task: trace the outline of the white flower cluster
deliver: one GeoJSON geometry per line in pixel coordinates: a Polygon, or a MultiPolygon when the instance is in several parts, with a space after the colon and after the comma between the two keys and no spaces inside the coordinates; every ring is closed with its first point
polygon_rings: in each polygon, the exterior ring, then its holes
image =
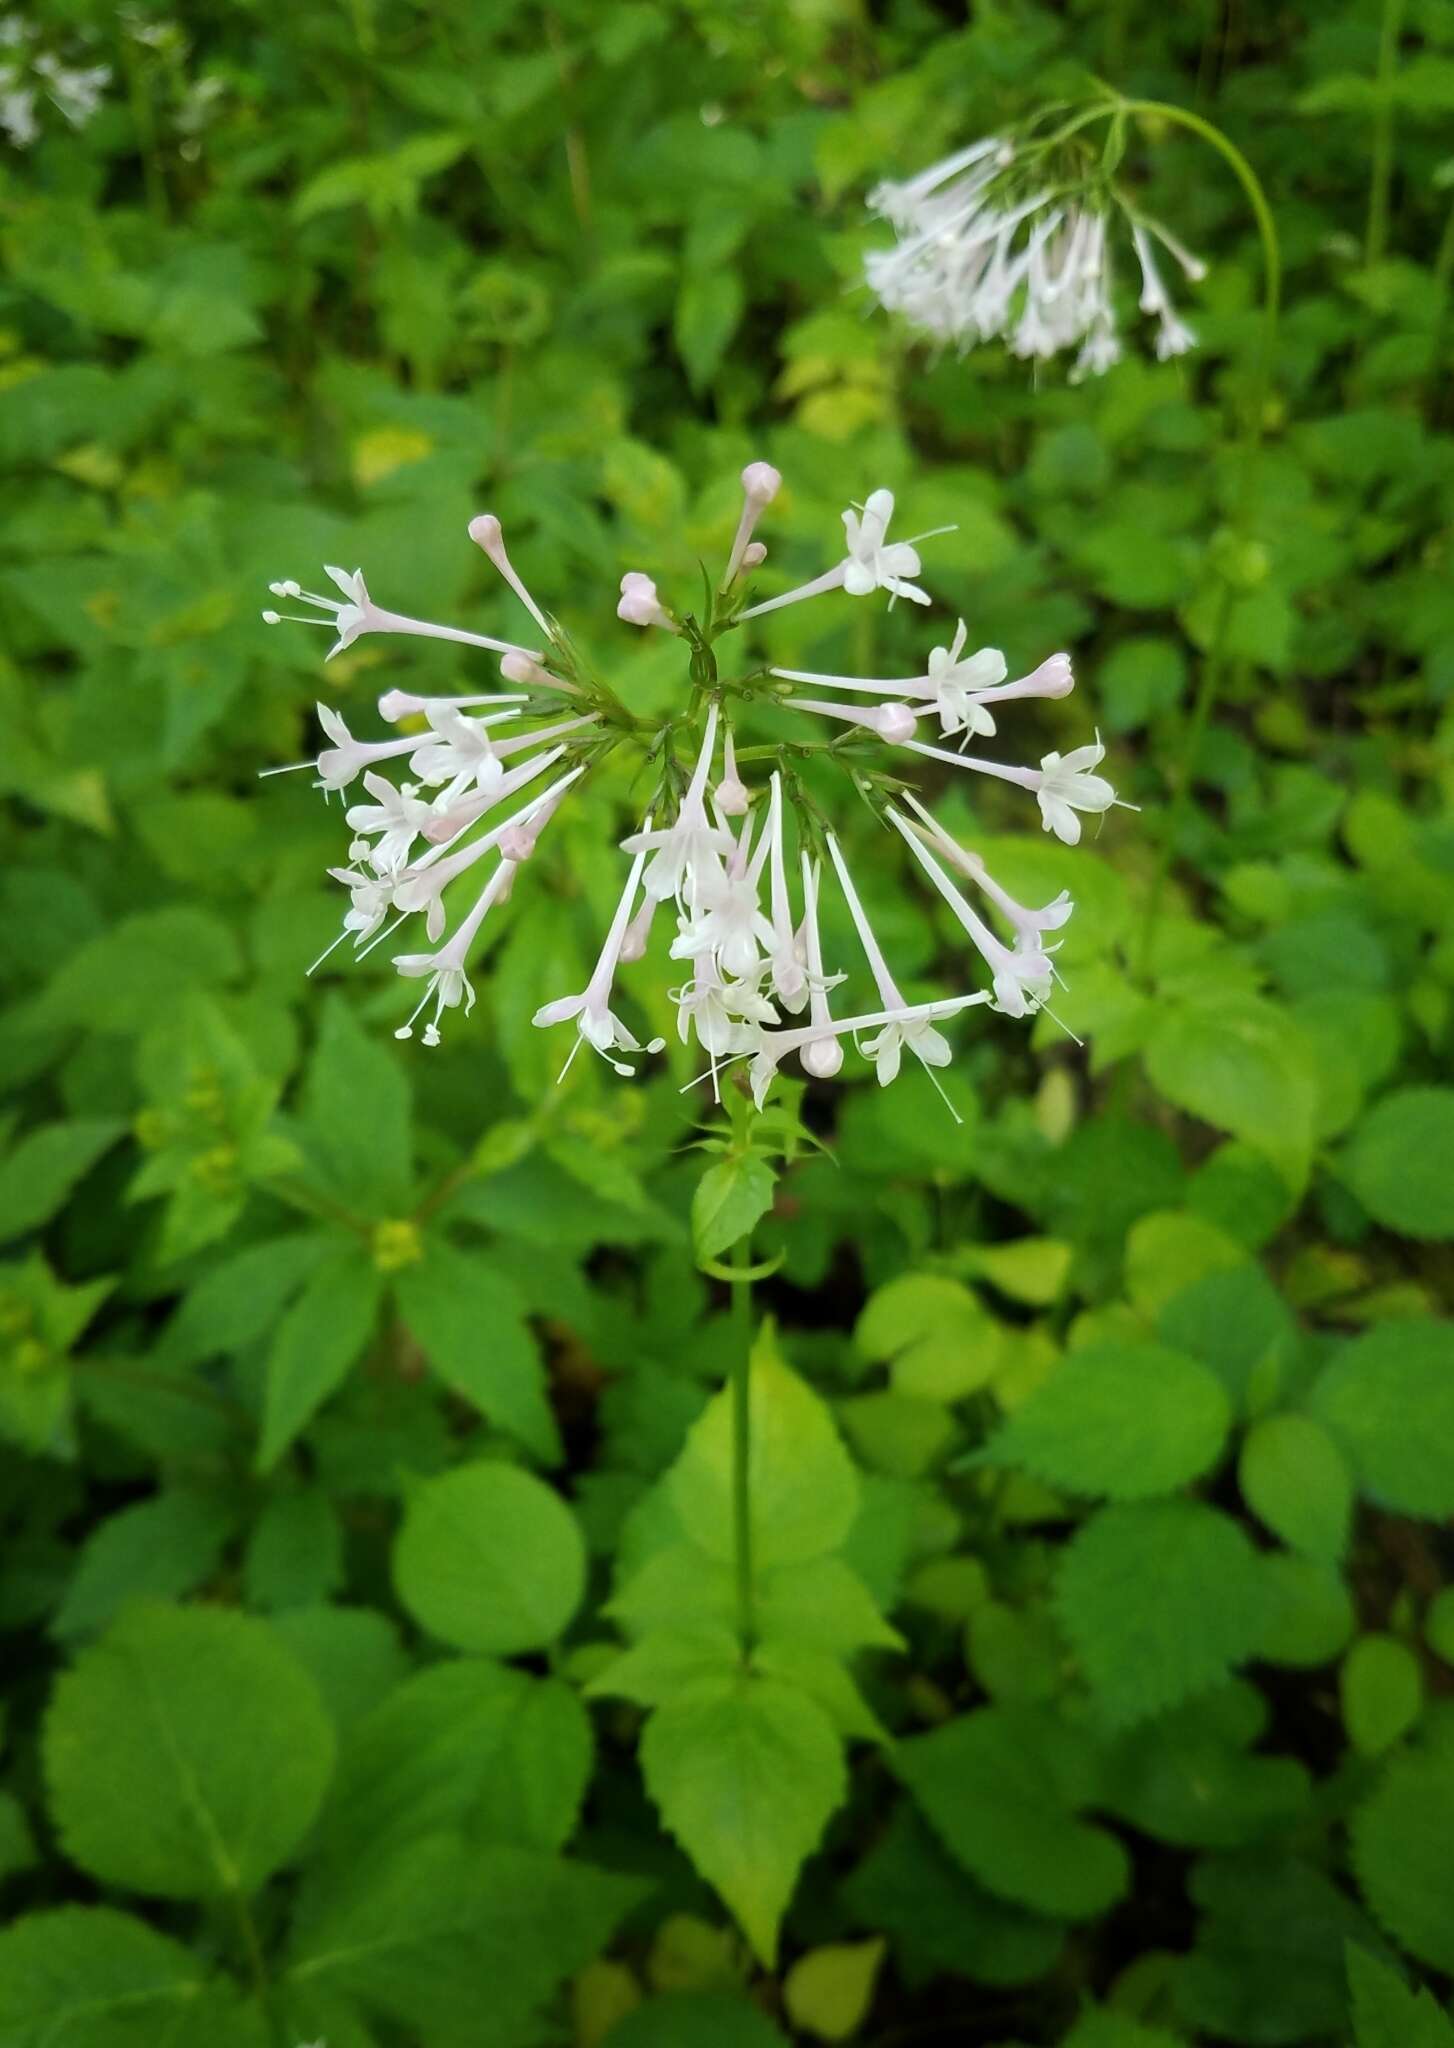
{"type": "Polygon", "coordinates": [[[993,136],[941,161],[908,182],[883,182],[869,194],[869,209],[895,228],[896,246],[865,256],[865,280],[884,308],[901,314],[924,335],[963,348],[1000,336],[1019,357],[1045,359],[1075,348],[1072,378],[1105,372],[1123,353],[1114,298],[1111,236],[1112,210],[1127,225],[1140,273],[1140,308],[1157,319],[1156,354],[1163,361],[1194,347],[1196,334],[1176,313],[1152,245],[1158,241],[1192,282],[1205,276],[1205,267],[1160,224],[1131,210],[1121,198],[1069,196],[1035,178],[1024,197],[1011,198],[1009,182],[1017,167],[1015,146],[993,136]]]}
{"type": "Polygon", "coordinates": [[[108,66],[70,66],[41,46],[40,31],[21,15],[0,17],[0,130],[16,148],[27,148],[37,140],[41,130],[40,110],[44,104],[53,105],[73,128],[85,127],[97,111],[112,74],[108,66]]]}
{"type": "Polygon", "coordinates": [[[386,611],[372,600],[361,573],[329,569],[337,597],[278,582],[273,594],[312,610],[286,616],[330,628],[334,655],[369,633],[426,635],[492,651],[513,691],[445,700],[392,689],[378,703],[384,720],[416,730],[380,740],[355,740],[337,711],[318,706],[328,743],[311,764],[325,793],[361,784],[369,801],[348,806],[349,864],[329,870],[350,895],[341,934],[363,955],[420,915],[429,949],[395,954],[396,969],[425,988],[401,1038],[432,1003],[423,1041],[437,1045],[444,1012],[475,1002],[467,965],[487,915],[507,897],[553,815],[605,747],[627,741],[668,764],[654,810],[621,844],[631,866],[587,986],[540,1008],[535,1024],[577,1027],[567,1066],[585,1043],[622,1074],[665,1042],[639,1040],[615,1009],[619,970],[645,957],[655,917],[668,905],[676,925],[668,949],[682,976],[671,992],[679,1037],[704,1053],[714,1080],[722,1063],[747,1058],[759,1103],[787,1055],[820,1080],[840,1072],[848,1038],[888,1084],[908,1050],[929,1070],[952,1057],[938,1023],[976,1003],[1022,1018],[1046,1004],[1055,976],[1048,939],[1072,914],[1068,893],[1039,909],[1022,906],[935,819],[898,773],[915,756],[1011,782],[1035,795],[1044,827],[1069,845],[1079,842],[1082,813],[1101,813],[1118,800],[1097,769],[1100,741],[1025,767],[964,754],[969,738],[994,736],[998,708],[1024,698],[1062,698],[1074,687],[1068,656],[1056,654],[1013,682],[997,649],[965,655],[966,627],[930,653],[922,676],[879,681],[756,666],[737,683],[718,673],[716,648],[747,621],[830,590],[926,603],[915,542],[888,540],[894,497],[881,489],[844,514],[846,553],[828,572],[777,597],[743,607],[743,576],[765,556],[752,531],[782,481],[765,462],[743,471],[744,511],[707,623],[672,613],[645,573],[624,576],[617,613],[628,622],[681,635],[693,648],[694,761],[676,772],[671,738],[638,722],[578,668],[567,638],[532,599],[507,556],[498,519],[481,514],[468,529],[528,611],[544,645],[533,649],[386,611]],[[836,838],[797,803],[790,760],[816,753],[840,763],[881,810],[988,970],[989,988],[911,1004],[895,982],[836,838]],[[875,1006],[835,1017],[829,997],[845,975],[824,965],[819,896],[828,869],[841,891],[877,993],[875,1006]],[[741,771],[734,720],[764,692],[802,713],[847,727],[830,739],[753,749],[769,770],[756,791],[741,771]],[[448,937],[444,892],[471,869],[476,891],[448,937]],[[882,778],[871,766],[874,741],[894,749],[894,775],[882,778]],[[944,739],[959,738],[958,749],[918,738],[921,718],[944,739]],[[379,770],[388,762],[406,763],[408,780],[395,783],[379,770]],[[801,685],[850,695],[801,696],[801,685]]]}

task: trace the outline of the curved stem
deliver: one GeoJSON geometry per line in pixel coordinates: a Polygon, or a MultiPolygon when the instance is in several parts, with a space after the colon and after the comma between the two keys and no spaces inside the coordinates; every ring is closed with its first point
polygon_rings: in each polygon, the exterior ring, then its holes
{"type": "MultiPolygon", "coordinates": [[[[1241,435],[1240,466],[1232,512],[1236,529],[1245,537],[1253,507],[1256,473],[1275,356],[1281,300],[1281,254],[1275,220],[1260,180],[1245,155],[1213,124],[1188,109],[1153,100],[1117,100],[1115,111],[1161,117],[1188,130],[1213,147],[1234,172],[1250,205],[1261,239],[1264,273],[1264,318],[1259,356],[1250,387],[1241,435]]],[[[1213,712],[1227,661],[1227,649],[1236,595],[1235,585],[1225,582],[1202,670],[1172,776],[1172,795],[1143,921],[1136,969],[1143,980],[1149,975],[1159,917],[1179,832],[1188,815],[1196,760],[1213,712]]]]}
{"type": "Polygon", "coordinates": [[[751,1269],[752,1264],[750,1233],[733,1246],[731,1295],[734,1342],[731,1376],[732,1418],[732,1500],[737,1630],[744,1662],[753,1647],[756,1634],[750,1511],[751,1414],[750,1403],[750,1375],[752,1340],[751,1269]]]}

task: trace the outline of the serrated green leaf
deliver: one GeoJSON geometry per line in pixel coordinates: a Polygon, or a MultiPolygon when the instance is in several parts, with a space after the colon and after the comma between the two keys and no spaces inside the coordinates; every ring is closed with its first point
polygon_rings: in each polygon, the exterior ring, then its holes
{"type": "MultiPolygon", "coordinates": [[[[848,1534],[859,1507],[859,1480],[824,1402],[781,1359],[771,1325],[763,1325],[754,1344],[749,1369],[750,1438],[749,1489],[752,1558],[756,1569],[801,1562],[837,1548],[848,1534]]],[[[709,1556],[729,1562],[734,1555],[732,1492],[733,1405],[730,1390],[715,1396],[687,1437],[687,1445],[670,1474],[670,1497],[684,1529],[709,1556]]]]}
{"type": "Polygon", "coordinates": [[[802,1692],[780,1682],[741,1673],[729,1681],[706,1684],[651,1714],[642,1739],[641,1762],[646,1784],[666,1826],[733,1911],[765,1967],[774,1966],[780,1924],[801,1869],[847,1789],[840,1740],[825,1712],[802,1692]]]}
{"type": "Polygon", "coordinates": [[[1213,1508],[1187,1500],[1120,1503],[1100,1510],[1078,1532],[1061,1557],[1054,1599],[1060,1623],[1078,1658],[1101,1714],[1113,1725],[1142,1720],[1216,1684],[1257,1650],[1265,1594],[1258,1555],[1237,1523],[1213,1508]]]}
{"type": "Polygon", "coordinates": [[[978,1456],[986,1463],[1024,1467],[1054,1485],[1085,1494],[1131,1499],[1171,1491],[1205,1472],[1218,1458],[1231,1420],[1227,1397],[1215,1375],[1194,1359],[1157,1344],[1096,1344],[1069,1353],[1049,1379],[1019,1407],[978,1456]]]}
{"type": "Polygon", "coordinates": [[[1350,1941],[1345,1948],[1356,2048],[1454,2048],[1454,2024],[1440,2009],[1428,1988],[1407,1986],[1394,1968],[1366,1949],[1350,1941]]]}
{"type": "Polygon", "coordinates": [[[1342,1348],[1315,1382],[1308,1404],[1349,1456],[1362,1490],[1385,1509],[1438,1519],[1454,1513],[1454,1324],[1433,1320],[1410,1320],[1378,1325],[1342,1348]]]}
{"type": "Polygon", "coordinates": [[[972,1877],[998,1897],[1041,1915],[1086,1920],[1109,1909],[1126,1891],[1131,1871],[1124,1850],[1111,1834],[1079,1817],[1095,1794],[1086,1739],[1043,1710],[1014,1711],[991,1706],[962,1715],[930,1733],[900,1742],[892,1758],[893,1768],[940,1839],[972,1877]]]}
{"type": "Polygon", "coordinates": [[[343,1579],[343,1530],[331,1499],[321,1487],[299,1487],[275,1494],[266,1504],[249,1538],[244,1561],[244,1583],[249,1605],[266,1610],[307,1607],[324,1602],[343,1579]]]}
{"type": "Polygon", "coordinates": [[[1406,1644],[1387,1634],[1371,1633],[1359,1637],[1345,1657],[1340,1674],[1340,1694],[1345,1730],[1354,1749],[1365,1755],[1378,1755],[1401,1739],[1417,1721],[1423,1702],[1422,1674],[1417,1657],[1406,1644]]]}
{"type": "Polygon", "coordinates": [[[1316,1069],[1313,1057],[1288,1013],[1260,998],[1246,997],[1215,1003],[1166,1007],[1157,1014],[1144,1056],[1151,1081],[1170,1102],[1266,1154],[1294,1187],[1305,1183],[1313,1144],[1316,1069]]]}
{"type": "Polygon", "coordinates": [[[82,1653],[56,1686],[44,1726],[44,1761],[51,1811],[67,1856],[103,1882],[162,1898],[208,1898],[252,1891],[289,1859],[306,1833],[321,1803],[333,1767],[334,1737],[314,1684],[264,1623],[224,1609],[145,1605],[129,1609],[102,1639],[82,1653]]]}
{"type": "Polygon", "coordinates": [[[395,1587],[405,1608],[430,1634],[460,1649],[506,1655],[543,1648],[555,1640],[571,1620],[584,1594],[586,1563],[581,1531],[569,1508],[551,1488],[531,1474],[499,1462],[467,1464],[422,1484],[411,1497],[393,1551],[395,1587]]]}
{"type": "Polygon", "coordinates": [[[1441,1737],[1390,1758],[1377,1785],[1355,1813],[1351,1827],[1352,1863],[1365,1900],[1384,1929],[1419,1961],[1444,1973],[1454,1969],[1454,1924],[1447,1905],[1454,1892],[1454,1742],[1446,1728],[1441,1737]]]}
{"type": "Polygon", "coordinates": [[[759,1221],[771,1210],[777,1176],[766,1160],[755,1155],[726,1158],[707,1168],[698,1182],[692,1198],[691,1221],[697,1260],[704,1262],[718,1260],[724,1252],[748,1236],[759,1221]]]}

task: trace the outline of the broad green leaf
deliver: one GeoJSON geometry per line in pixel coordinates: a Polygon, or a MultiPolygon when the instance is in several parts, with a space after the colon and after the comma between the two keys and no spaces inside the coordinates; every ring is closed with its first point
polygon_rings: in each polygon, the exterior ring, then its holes
{"type": "Polygon", "coordinates": [[[400,1273],[395,1284],[400,1312],[439,1377],[502,1430],[516,1437],[533,1455],[548,1463],[557,1463],[561,1455],[559,1432],[549,1405],[545,1370],[513,1283],[479,1253],[467,1253],[432,1238],[421,1263],[400,1273]]]}
{"type": "Polygon", "coordinates": [[[381,1860],[366,1859],[344,1876],[331,1871],[327,1890],[309,1893],[302,1904],[283,1982],[295,1996],[315,1992],[343,1996],[423,2041],[458,2039],[462,2023],[477,2029],[484,2014],[492,2037],[510,2040],[565,1977],[602,1951],[620,1919],[642,1896],[637,1881],[532,1850],[503,1845],[469,1847],[454,1834],[419,1836],[381,1860]]]}
{"type": "Polygon", "coordinates": [[[427,1632],[459,1649],[511,1655],[547,1647],[563,1632],[578,1608],[585,1589],[585,1548],[578,1524],[562,1498],[535,1476],[501,1462],[467,1464],[419,1486],[410,1499],[392,1554],[395,1585],[403,1605],[427,1632]]]}
{"type": "Polygon", "coordinates": [[[106,1626],[125,1602],[140,1597],[171,1599],[193,1591],[209,1577],[236,1522],[236,1511],[226,1496],[177,1487],[117,1512],[94,1525],[83,1547],[75,1572],[51,1627],[60,1639],[80,1637],[106,1626]]]}
{"type": "Polygon", "coordinates": [[[882,1836],[841,1887],[841,1895],[855,1925],[890,1935],[908,1982],[943,1970],[989,1985],[1011,1986],[1029,1983],[1053,1970],[1067,1931],[1061,1922],[1039,1918],[997,1898],[973,1881],[906,1799],[897,1805],[882,1836]]]}
{"type": "Polygon", "coordinates": [[[1100,1510],[1077,1533],[1061,1557],[1056,1582],[1056,1611],[1104,1719],[1113,1725],[1142,1720],[1216,1684],[1257,1650],[1265,1594],[1258,1555],[1237,1522],[1213,1508],[1188,1500],[1118,1503],[1100,1510]]]}
{"type": "Polygon", "coordinates": [[[1220,1377],[1239,1414],[1255,1413],[1279,1391],[1297,1342],[1297,1330],[1289,1307],[1258,1265],[1244,1264],[1231,1269],[1214,1271],[1175,1291],[1158,1311],[1157,1334],[1164,1342],[1201,1360],[1220,1377]]]}
{"type": "Polygon", "coordinates": [[[1263,1599],[1256,1655],[1268,1662],[1297,1669],[1311,1669],[1334,1661],[1354,1634],[1356,1620],[1351,1595],[1335,1568],[1289,1552],[1273,1552],[1262,1557],[1263,1599]]]}
{"type": "MultiPolygon", "coordinates": [[[[757,1335],[750,1362],[749,1496],[752,1557],[757,1570],[811,1559],[842,1545],[859,1506],[859,1480],[824,1402],[781,1360],[770,1324],[757,1335]]],[[[730,1388],[716,1395],[692,1430],[670,1477],[671,1499],[682,1524],[694,1542],[714,1558],[729,1562],[734,1555],[732,1505],[733,1461],[733,1398],[730,1388]]]]}
{"type": "Polygon", "coordinates": [[[1430,1602],[1424,1621],[1425,1638],[1431,1650],[1447,1664],[1454,1665],[1454,1586],[1446,1586],[1439,1591],[1430,1602]]]}
{"type": "Polygon", "coordinates": [[[211,1976],[194,1952],[129,1915],[105,1906],[68,1906],[15,1919],[0,1935],[0,2042],[7,2048],[185,2048],[202,2039],[213,2048],[266,2048],[268,2031],[261,2011],[242,2004],[233,1986],[211,1976]]]}
{"type": "Polygon", "coordinates": [[[341,1585],[344,1574],[344,1534],[331,1498],[321,1487],[308,1485],[276,1493],[268,1500],[249,1538],[244,1563],[244,1583],[249,1605],[266,1610],[313,1606],[324,1601],[341,1585]]]}
{"type": "Polygon", "coordinates": [[[1292,1186],[1301,1186],[1306,1180],[1312,1148],[1315,1099],[1315,1061],[1288,1013],[1260,998],[1244,997],[1219,1003],[1167,1007],[1157,1014],[1144,1057],[1151,1081],[1171,1103],[1219,1129],[1227,1131],[1269,1157],[1292,1186]]]}
{"type": "Polygon", "coordinates": [[[327,1253],[330,1241],[320,1236],[298,1233],[258,1243],[220,1259],[184,1296],[180,1306],[165,1325],[151,1355],[157,1367],[175,1372],[214,1356],[236,1354],[265,1335],[311,1271],[327,1253]]]}
{"type": "Polygon", "coordinates": [[[1095,1344],[1068,1354],[1047,1382],[1019,1407],[979,1455],[986,1463],[1025,1467],[1051,1484],[1084,1494],[1130,1499],[1171,1491],[1204,1473],[1219,1457],[1231,1419],[1227,1395],[1213,1373],[1190,1357],[1158,1344],[1095,1344]]]}
{"type": "Polygon", "coordinates": [[[696,270],[685,277],[678,293],[673,322],[674,338],[693,390],[699,392],[710,382],[744,313],[745,295],[736,269],[724,262],[712,268],[696,270]]]}
{"type": "Polygon", "coordinates": [[[334,1725],[343,1736],[402,1680],[408,1667],[396,1625],[380,1611],[360,1607],[320,1606],[287,1608],[269,1617],[272,1629],[316,1683],[334,1725]]]}
{"type": "Polygon", "coordinates": [[[646,1785],[667,1827],[735,1914],[763,1965],[773,1967],[779,1928],[804,1860],[816,1848],[829,1818],[845,1796],[846,1780],[840,1740],[825,1712],[804,1694],[778,1681],[742,1674],[720,1682],[703,1684],[651,1714],[642,1739],[641,1762],[646,1785]]]}
{"type": "Polygon", "coordinates": [[[1311,1777],[1303,1764],[1289,1757],[1250,1753],[1250,1745],[1262,1732],[1259,1696],[1246,1689],[1256,1719],[1238,1724],[1239,1689],[1229,1687],[1206,1695],[1123,1736],[1109,1755],[1105,1785],[1105,1803],[1120,1819],[1147,1835],[1180,1848],[1235,1849],[1272,1838],[1307,1815],[1312,1799],[1311,1777]]]}
{"type": "Polygon", "coordinates": [[[887,1944],[880,1938],[856,1943],[830,1943],[809,1951],[795,1961],[784,1982],[784,2004],[795,2027],[816,2039],[832,2042],[844,2041],[856,2033],[867,2019],[887,1944]]]}
{"type": "Polygon", "coordinates": [[[1085,1738],[1043,1710],[1010,1710],[991,1706],[959,1716],[930,1733],[899,1742],[892,1760],[894,1770],[937,1835],[967,1872],[995,1896],[1041,1915],[1085,1920],[1106,1911],[1127,1891],[1131,1871],[1125,1851],[1111,1834],[1079,1817],[1095,1793],[1085,1738]]]}
{"type": "Polygon", "coordinates": [[[143,1605],[128,1610],[102,1639],[84,1651],[55,1687],[44,1728],[44,1759],[51,1810],[63,1848],[70,1859],[103,1882],[157,1897],[193,1900],[253,1891],[294,1853],[319,1809],[333,1766],[334,1736],[314,1684],[264,1623],[219,1608],[143,1605]]]}
{"type": "Polygon", "coordinates": [[[1317,1380],[1309,1398],[1312,1410],[1348,1454],[1362,1491],[1385,1509],[1437,1519],[1454,1513],[1454,1323],[1429,1319],[1380,1323],[1342,1348],[1317,1380]]]}
{"type": "Polygon", "coordinates": [[[48,1221],[99,1157],[114,1144],[123,1127],[113,1119],[80,1119],[46,1126],[27,1134],[0,1164],[0,1241],[15,1237],[48,1221]]]}
{"type": "Polygon", "coordinates": [[[1171,1979],[1178,2016],[1193,2033],[1257,2048],[1289,2048],[1304,2041],[1342,2038],[1348,2020],[1343,1953],[1348,1939],[1372,1944],[1374,1929],[1329,1873],[1267,1843],[1235,1855],[1205,1858],[1190,1872],[1189,1891],[1198,1912],[1196,1942],[1171,1979]]]}
{"type": "Polygon", "coordinates": [[[1356,1127],[1343,1154],[1342,1170],[1361,1202],[1378,1223],[1404,1236],[1420,1239],[1454,1239],[1454,1087],[1408,1087],[1384,1096],[1356,1127]]]}
{"type": "Polygon", "coordinates": [[[330,1253],[309,1277],[301,1293],[278,1321],[268,1356],[264,1392],[264,1411],[257,1463],[260,1471],[269,1471],[331,1393],[338,1388],[361,1353],[374,1328],[381,1292],[381,1278],[360,1247],[350,1246],[330,1253]]]}
{"type": "Polygon", "coordinates": [[[901,1395],[951,1403],[989,1383],[1003,1359],[998,1327],[968,1288],[948,1276],[909,1274],[888,1282],[871,1295],[855,1325],[855,1344],[867,1358],[889,1362],[892,1385],[901,1395]]]}
{"type": "Polygon", "coordinates": [[[691,1218],[694,1243],[698,1261],[716,1261],[730,1248],[747,1237],[772,1206],[777,1176],[765,1159],[755,1156],[726,1158],[706,1168],[693,1194],[691,1218]]]}
{"type": "Polygon", "coordinates": [[[1380,1754],[1402,1738],[1417,1721],[1424,1701],[1421,1668],[1414,1651],[1395,1637],[1377,1632],[1360,1636],[1346,1655],[1340,1673],[1340,1693],[1344,1725],[1352,1748],[1367,1756],[1380,1754]]]}
{"type": "Polygon", "coordinates": [[[384,1860],[403,1840],[422,1834],[459,1831],[472,1840],[504,1841],[541,1849],[562,1847],[575,1825],[591,1769],[593,1742],[589,1719],[576,1694],[559,1679],[532,1675],[482,1658],[457,1658],[428,1667],[401,1683],[361,1721],[345,1743],[322,1835],[323,1851],[335,1864],[384,1860]]]}
{"type": "Polygon", "coordinates": [[[1454,2022],[1441,2010],[1427,1987],[1410,1988],[1391,1965],[1356,1943],[1347,1944],[1346,1957],[1356,2048],[1454,2048],[1454,2022]]]}
{"type": "Polygon", "coordinates": [[[1417,1960],[1443,1973],[1454,1970],[1454,1922],[1448,1907],[1454,1892],[1454,1739],[1447,1728],[1420,1748],[1393,1754],[1386,1762],[1381,1779],[1353,1816],[1351,1828],[1351,1861],[1364,1897],[1381,1926],[1417,1960]]]}
{"type": "Polygon", "coordinates": [[[401,1213],[408,1204],[411,1183],[410,1090],[402,1061],[359,1022],[352,1007],[336,995],[325,1002],[318,1040],[307,1076],[307,1134],[322,1163],[332,1193],[351,1212],[382,1217],[401,1213]]]}
{"type": "Polygon", "coordinates": [[[1346,1548],[1353,1503],[1353,1478],[1338,1446],[1317,1421],[1297,1413],[1283,1413],[1264,1418],[1246,1434],[1239,1457],[1238,1476],[1244,1501],[1266,1526],[1292,1548],[1334,1564],[1346,1548]]]}

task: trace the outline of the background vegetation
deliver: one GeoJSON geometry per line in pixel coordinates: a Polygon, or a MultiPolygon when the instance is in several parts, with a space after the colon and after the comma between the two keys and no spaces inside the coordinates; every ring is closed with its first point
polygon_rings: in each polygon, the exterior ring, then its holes
{"type": "MultiPolygon", "coordinates": [[[[1454,5],[1438,0],[1318,6],[671,0],[191,5],[184,19],[48,0],[34,47],[115,77],[83,130],[42,98],[33,145],[0,144],[0,786],[4,786],[0,1166],[0,1611],[7,1701],[0,1761],[0,2048],[287,2047],[759,2048],[784,2038],[1151,2048],[1182,2042],[1444,2048],[1454,1947],[1454,1343],[1447,1308],[1454,1226],[1454,599],[1449,386],[1454,5]],[[692,1435],[742,1338],[684,1223],[701,1164],[674,1062],[628,1086],[530,1029],[536,1004],[580,983],[615,895],[624,792],[607,778],[566,811],[490,940],[481,1006],[434,1054],[393,1044],[399,993],[387,971],[302,973],[337,927],[335,822],[300,783],[254,776],[307,750],[317,694],[364,728],[379,687],[470,684],[481,671],[441,646],[365,641],[322,672],[320,639],[261,626],[267,580],[361,562],[382,602],[490,631],[519,627],[463,527],[488,504],[527,578],[635,705],[665,710],[681,684],[675,648],[613,619],[623,569],[688,580],[731,536],[740,466],[760,456],[788,478],[766,533],[776,561],[816,570],[848,499],[892,485],[910,531],[956,520],[927,580],[1018,673],[1067,646],[1081,688],[1017,728],[1071,746],[1098,721],[1131,816],[1068,859],[997,784],[948,799],[1011,882],[1076,892],[1060,1030],[983,1017],[957,1030],[953,1124],[918,1077],[813,1090],[802,1112],[829,1148],[784,1170],[754,1253],[773,1258],[757,1393],[785,1448],[757,1472],[779,1670],[834,1738],[767,1739],[726,1786],[706,1772],[689,1667],[619,1655],[714,1611],[721,1409],[692,1435]],[[1266,395],[1256,386],[1262,280],[1255,227],[1225,164],[1183,132],[1138,124],[1126,173],[1212,268],[1191,306],[1200,352],[1074,388],[994,352],[930,361],[855,293],[864,187],[1082,86],[1087,70],[1222,123],[1267,183],[1287,260],[1287,303],[1266,395]],[[696,1573],[655,1573],[673,1500],[702,1552],[696,1573]],[[1211,652],[1221,703],[1189,763],[1189,719],[1211,652]],[[1248,404],[1263,442],[1242,497],[1248,404]]],[[[842,821],[875,918],[919,992],[963,985],[955,936],[863,814],[842,821]]],[[[776,645],[804,666],[891,674],[922,650],[904,613],[786,612],[776,645]]]]}

